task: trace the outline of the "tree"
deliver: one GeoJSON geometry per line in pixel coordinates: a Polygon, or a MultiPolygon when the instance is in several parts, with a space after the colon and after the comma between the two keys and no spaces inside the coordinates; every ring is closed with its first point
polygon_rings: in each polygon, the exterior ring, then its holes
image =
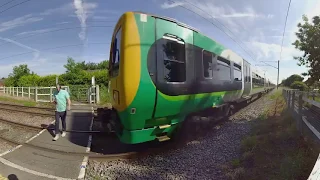
{"type": "Polygon", "coordinates": [[[289,87],[293,82],[298,81],[302,82],[304,78],[302,76],[295,74],[292,75],[286,79],[282,81],[281,85],[282,83],[284,86],[288,86],[289,87]]]}
{"type": "Polygon", "coordinates": [[[19,79],[23,76],[30,75],[30,70],[27,65],[28,64],[22,64],[18,66],[14,66],[13,68],[13,72],[9,74],[9,78],[13,78],[9,81],[13,83],[12,85],[15,86],[19,85],[18,84],[19,79]]]}
{"type": "Polygon", "coordinates": [[[293,82],[290,86],[290,88],[295,89],[299,89],[300,91],[304,91],[308,88],[306,84],[304,82],[298,81],[293,82]]]}
{"type": "Polygon", "coordinates": [[[308,18],[304,15],[303,15],[302,19],[304,24],[298,23],[298,32],[296,32],[297,39],[293,44],[297,50],[298,49],[304,52],[304,54],[300,57],[294,57],[295,59],[299,61],[298,65],[301,66],[303,65],[309,68],[308,72],[303,74],[304,75],[308,75],[311,77],[310,81],[319,81],[320,77],[320,62],[319,64],[320,58],[320,17],[316,16],[312,18],[312,22],[309,22],[308,18]]]}
{"type": "Polygon", "coordinates": [[[76,63],[74,59],[70,57],[68,57],[67,62],[68,63],[63,66],[68,70],[65,72],[70,73],[76,73],[80,71],[82,66],[82,63],[76,63]]]}

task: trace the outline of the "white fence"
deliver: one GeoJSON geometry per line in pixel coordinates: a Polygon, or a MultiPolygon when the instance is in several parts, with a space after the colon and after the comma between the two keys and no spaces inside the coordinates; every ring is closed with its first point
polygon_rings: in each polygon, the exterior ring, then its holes
{"type": "MultiPolygon", "coordinates": [[[[17,97],[24,97],[29,99],[33,99],[36,102],[53,102],[53,96],[52,96],[56,88],[56,87],[52,86],[54,87],[0,87],[0,92],[11,95],[17,97]]],[[[96,86],[92,86],[87,89],[86,95],[87,99],[87,103],[98,103],[100,102],[99,91],[99,87],[97,84],[96,86]]],[[[62,86],[61,88],[67,90],[70,94],[70,90],[69,86],[62,86]]]]}

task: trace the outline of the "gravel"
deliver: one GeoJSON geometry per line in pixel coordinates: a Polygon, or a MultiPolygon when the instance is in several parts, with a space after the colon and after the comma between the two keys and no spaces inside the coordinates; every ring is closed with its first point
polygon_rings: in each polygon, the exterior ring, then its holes
{"type": "Polygon", "coordinates": [[[24,124],[37,126],[46,125],[50,124],[53,120],[54,122],[54,115],[51,116],[53,117],[48,117],[33,115],[29,113],[15,112],[5,110],[1,110],[0,108],[0,119],[3,119],[15,122],[23,123],[24,124]]]}
{"type": "MultiPolygon", "coordinates": [[[[207,122],[212,124],[207,124],[203,123],[200,128],[199,132],[208,131],[201,137],[197,137],[198,133],[192,133],[195,137],[191,139],[184,145],[165,153],[149,156],[140,159],[128,160],[120,160],[100,162],[93,160],[89,160],[86,176],[86,180],[99,179],[212,179],[216,180],[227,179],[224,175],[222,166],[241,155],[240,154],[240,148],[241,140],[250,132],[251,122],[259,117],[266,107],[270,106],[273,100],[269,99],[266,95],[250,104],[237,112],[229,118],[229,120],[222,124],[207,122]]],[[[190,125],[191,128],[199,129],[199,125],[190,125]]],[[[198,130],[191,129],[189,132],[197,132],[198,130]]],[[[196,122],[201,124],[201,120],[196,122]]]]}
{"type": "Polygon", "coordinates": [[[31,130],[26,128],[18,127],[13,125],[0,122],[0,136],[5,138],[8,139],[21,143],[23,143],[30,139],[32,137],[36,135],[41,130],[31,130]]]}
{"type": "Polygon", "coordinates": [[[5,152],[9,150],[10,149],[14,148],[14,146],[5,141],[0,139],[0,154],[5,152]]]}

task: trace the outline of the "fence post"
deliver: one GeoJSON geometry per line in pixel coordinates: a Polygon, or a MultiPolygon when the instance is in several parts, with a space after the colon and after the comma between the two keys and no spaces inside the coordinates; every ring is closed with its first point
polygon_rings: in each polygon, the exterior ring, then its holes
{"type": "Polygon", "coordinates": [[[28,94],[29,100],[31,98],[30,95],[31,97],[30,87],[29,85],[28,90],[28,94]]]}
{"type": "Polygon", "coordinates": [[[291,100],[292,105],[291,105],[293,112],[295,108],[295,93],[297,92],[293,91],[292,94],[292,102],[291,100]]]}
{"type": "Polygon", "coordinates": [[[34,99],[36,103],[38,100],[38,94],[37,96],[38,92],[37,89],[38,91],[38,87],[35,87],[34,95],[34,99]]]}
{"type": "Polygon", "coordinates": [[[50,102],[52,102],[52,87],[50,85],[50,102]]]}
{"type": "Polygon", "coordinates": [[[313,101],[315,101],[315,93],[314,92],[312,93],[313,101]]]}
{"type": "Polygon", "coordinates": [[[19,87],[17,87],[17,98],[19,95],[19,87]]]}
{"type": "Polygon", "coordinates": [[[24,90],[23,92],[24,87],[22,87],[22,97],[24,97],[24,90]]]}
{"type": "Polygon", "coordinates": [[[99,85],[96,85],[96,103],[99,104],[100,102],[100,96],[99,89],[99,85]]]}
{"type": "Polygon", "coordinates": [[[303,96],[301,93],[299,96],[299,108],[298,112],[299,116],[297,126],[298,124],[298,129],[302,134],[302,117],[303,113],[302,115],[303,100],[303,96]]]}
{"type": "Polygon", "coordinates": [[[291,91],[288,90],[287,92],[288,96],[287,94],[288,99],[287,97],[287,104],[289,110],[290,108],[290,106],[291,102],[290,104],[291,95],[291,91]]]}

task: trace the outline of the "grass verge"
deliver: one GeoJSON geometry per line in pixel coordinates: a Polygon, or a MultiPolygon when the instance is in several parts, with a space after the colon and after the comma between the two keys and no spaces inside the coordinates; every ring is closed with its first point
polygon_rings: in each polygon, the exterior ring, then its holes
{"type": "Polygon", "coordinates": [[[33,101],[23,100],[16,99],[12,97],[0,96],[0,101],[6,103],[13,103],[17,104],[31,107],[35,107],[37,105],[36,102],[33,101]]]}
{"type": "Polygon", "coordinates": [[[280,90],[280,93],[275,92],[270,98],[274,98],[275,102],[269,109],[254,122],[252,130],[249,136],[243,139],[241,146],[241,155],[239,159],[235,159],[225,167],[226,176],[230,179],[235,179],[240,180],[244,179],[248,180],[255,179],[299,179],[304,180],[308,178],[318,157],[319,149],[312,141],[301,136],[299,132],[297,131],[295,122],[288,111],[286,111],[286,105],[280,90]]]}
{"type": "Polygon", "coordinates": [[[50,103],[40,102],[36,103],[35,101],[26,99],[22,99],[21,97],[15,97],[7,95],[1,94],[0,95],[0,102],[11,104],[15,104],[20,105],[31,107],[41,107],[54,108],[54,105],[50,103]]]}

